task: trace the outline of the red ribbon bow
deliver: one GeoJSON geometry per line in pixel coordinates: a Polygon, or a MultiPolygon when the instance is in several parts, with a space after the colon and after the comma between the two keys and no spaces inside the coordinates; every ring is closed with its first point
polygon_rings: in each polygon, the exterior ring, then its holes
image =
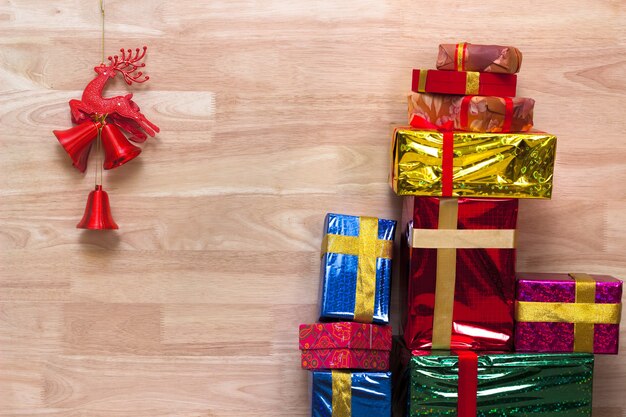
{"type": "Polygon", "coordinates": [[[443,133],[442,158],[442,171],[441,175],[442,191],[441,190],[442,197],[451,197],[453,189],[453,170],[454,148],[454,121],[449,121],[441,125],[437,125],[432,123],[420,116],[412,115],[410,122],[410,125],[415,128],[430,130],[435,130],[443,133]]]}

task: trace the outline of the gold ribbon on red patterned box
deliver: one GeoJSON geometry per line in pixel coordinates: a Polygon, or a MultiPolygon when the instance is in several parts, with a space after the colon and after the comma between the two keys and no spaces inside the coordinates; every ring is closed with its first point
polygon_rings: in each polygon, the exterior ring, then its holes
{"type": "Polygon", "coordinates": [[[322,246],[322,253],[335,253],[358,256],[357,279],[354,320],[359,322],[372,323],[375,304],[376,276],[376,266],[377,258],[392,259],[393,240],[378,239],[378,219],[374,217],[359,216],[359,236],[349,236],[333,234],[326,234],[323,239],[322,246]]]}
{"type": "Polygon", "coordinates": [[[488,248],[511,249],[516,247],[516,234],[514,229],[457,229],[458,217],[458,198],[441,198],[439,202],[438,229],[410,229],[409,243],[412,248],[426,248],[437,249],[437,263],[433,320],[432,349],[450,349],[452,332],[453,312],[456,277],[456,249],[471,248],[488,248]]]}
{"type": "Polygon", "coordinates": [[[621,304],[603,303],[595,304],[596,282],[590,275],[582,273],[572,273],[568,275],[575,280],[575,303],[551,302],[538,302],[516,301],[516,322],[555,322],[574,323],[574,352],[594,352],[594,324],[619,324],[621,315],[621,304]]]}

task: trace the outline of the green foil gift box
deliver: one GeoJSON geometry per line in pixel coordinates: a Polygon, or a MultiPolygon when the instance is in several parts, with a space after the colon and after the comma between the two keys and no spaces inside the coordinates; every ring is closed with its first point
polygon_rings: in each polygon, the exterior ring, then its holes
{"type": "Polygon", "coordinates": [[[408,405],[410,417],[431,416],[486,417],[491,416],[508,417],[591,417],[592,393],[593,355],[585,353],[553,354],[518,354],[514,353],[492,354],[477,354],[473,352],[460,352],[456,354],[435,351],[431,354],[410,356],[408,372],[409,382],[408,405]]]}
{"type": "Polygon", "coordinates": [[[554,135],[535,131],[516,133],[482,133],[453,131],[422,130],[409,127],[401,127],[394,130],[391,151],[391,163],[390,184],[395,193],[401,196],[472,197],[530,198],[539,199],[550,199],[552,194],[553,174],[557,139],[554,135]]]}

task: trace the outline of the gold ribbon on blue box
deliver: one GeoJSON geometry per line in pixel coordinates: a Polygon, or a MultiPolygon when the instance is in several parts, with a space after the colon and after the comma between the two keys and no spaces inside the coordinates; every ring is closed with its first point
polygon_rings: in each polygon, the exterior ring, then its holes
{"type": "Polygon", "coordinates": [[[320,309],[320,318],[334,320],[352,320],[358,322],[388,324],[391,272],[391,263],[396,221],[363,216],[352,216],[329,213],[326,217],[325,226],[325,234],[322,244],[322,287],[320,309]]]}
{"type": "Polygon", "coordinates": [[[312,385],[312,399],[311,404],[313,417],[354,417],[391,416],[391,372],[375,372],[340,370],[311,371],[312,385]]]}

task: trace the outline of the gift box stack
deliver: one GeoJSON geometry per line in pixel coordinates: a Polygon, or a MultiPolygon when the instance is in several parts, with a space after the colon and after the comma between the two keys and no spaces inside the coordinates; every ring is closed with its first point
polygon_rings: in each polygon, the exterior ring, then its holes
{"type": "Polygon", "coordinates": [[[400,285],[403,336],[392,348],[389,309],[392,253],[396,221],[335,214],[326,215],[321,261],[320,322],[299,326],[303,368],[311,370],[313,417],[390,416],[392,403],[390,361],[394,362],[394,415],[471,417],[497,415],[513,417],[566,416],[591,416],[593,353],[617,353],[622,283],[613,277],[580,273],[560,274],[517,273],[515,267],[518,199],[550,199],[557,137],[533,129],[534,100],[516,96],[517,73],[521,68],[522,54],[514,47],[464,44],[440,45],[436,70],[413,69],[413,91],[408,97],[409,125],[393,131],[390,183],[396,194],[403,197],[400,285]]]}
{"type": "Polygon", "coordinates": [[[391,416],[391,392],[390,353],[392,346],[392,329],[389,325],[391,262],[396,221],[371,217],[330,214],[326,216],[321,255],[320,323],[300,325],[299,334],[302,367],[311,371],[312,417],[344,417],[391,416]]]}
{"type": "Polygon", "coordinates": [[[516,274],[515,262],[518,198],[550,199],[557,137],[532,129],[534,99],[515,97],[517,74],[521,67],[522,54],[514,47],[460,43],[440,46],[436,70],[413,69],[412,93],[408,97],[409,127],[398,127],[393,132],[391,186],[404,199],[402,219],[401,260],[403,343],[410,354],[401,354],[407,394],[398,396],[409,409],[396,415],[473,417],[490,415],[523,416],[591,416],[593,353],[617,353],[621,292],[621,281],[611,277],[579,273],[563,274],[516,274]]]}

